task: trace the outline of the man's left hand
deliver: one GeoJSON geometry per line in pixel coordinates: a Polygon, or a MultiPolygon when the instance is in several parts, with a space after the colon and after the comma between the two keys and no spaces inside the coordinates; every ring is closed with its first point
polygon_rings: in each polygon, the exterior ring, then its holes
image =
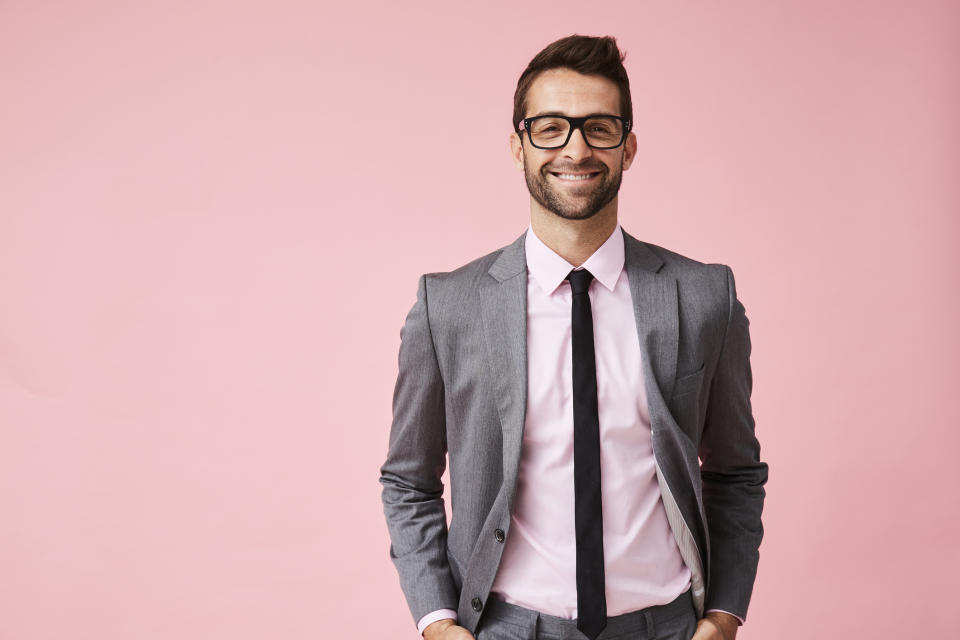
{"type": "Polygon", "coordinates": [[[726,613],[713,611],[707,613],[705,617],[699,621],[694,635],[690,640],[734,640],[739,624],[738,618],[726,613]]]}

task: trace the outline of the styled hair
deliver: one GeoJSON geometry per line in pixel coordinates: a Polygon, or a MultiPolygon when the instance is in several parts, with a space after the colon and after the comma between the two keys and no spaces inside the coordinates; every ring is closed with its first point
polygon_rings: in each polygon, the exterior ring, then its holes
{"type": "Polygon", "coordinates": [[[615,83],[619,89],[621,116],[633,120],[632,103],[627,73],[622,63],[626,53],[621,53],[614,38],[609,36],[601,37],[571,35],[558,40],[548,45],[533,58],[519,78],[514,96],[513,120],[512,125],[515,131],[519,131],[519,123],[523,120],[526,108],[526,96],[531,85],[538,75],[544,71],[556,68],[567,68],[586,75],[598,75],[609,79],[615,83]]]}

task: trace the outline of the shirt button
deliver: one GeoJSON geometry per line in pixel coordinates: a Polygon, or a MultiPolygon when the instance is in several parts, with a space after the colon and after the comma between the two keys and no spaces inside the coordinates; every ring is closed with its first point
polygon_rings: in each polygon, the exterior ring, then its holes
{"type": "Polygon", "coordinates": [[[481,611],[482,607],[482,601],[477,597],[476,597],[472,599],[471,604],[473,609],[478,612],[481,611]]]}
{"type": "Polygon", "coordinates": [[[499,528],[495,530],[495,537],[497,541],[501,543],[504,542],[505,536],[504,532],[500,529],[499,528]]]}

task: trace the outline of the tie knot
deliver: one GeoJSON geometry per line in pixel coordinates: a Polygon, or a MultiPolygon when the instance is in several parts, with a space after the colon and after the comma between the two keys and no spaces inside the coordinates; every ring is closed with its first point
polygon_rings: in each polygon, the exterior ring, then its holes
{"type": "Polygon", "coordinates": [[[593,275],[586,269],[579,270],[571,270],[565,279],[570,281],[573,296],[587,292],[590,284],[593,279],[593,275]]]}

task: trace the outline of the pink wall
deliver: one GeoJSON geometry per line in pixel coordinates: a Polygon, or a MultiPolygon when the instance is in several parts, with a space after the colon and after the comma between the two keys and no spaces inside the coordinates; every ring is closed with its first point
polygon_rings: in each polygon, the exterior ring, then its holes
{"type": "Polygon", "coordinates": [[[487,3],[457,10],[448,3],[183,2],[6,2],[0,5],[0,632],[1,640],[417,638],[391,563],[376,478],[386,450],[399,332],[422,272],[450,269],[512,241],[528,224],[527,194],[506,150],[513,85],[529,58],[547,42],[572,32],[615,35],[628,53],[640,149],[621,194],[621,222],[630,233],[708,262],[730,263],[751,322],[757,427],[771,471],[759,576],[743,639],[947,637],[955,631],[953,604],[960,561],[958,360],[960,315],[960,4],[948,2],[753,1],[612,3],[598,11],[580,2],[487,3]]]}

